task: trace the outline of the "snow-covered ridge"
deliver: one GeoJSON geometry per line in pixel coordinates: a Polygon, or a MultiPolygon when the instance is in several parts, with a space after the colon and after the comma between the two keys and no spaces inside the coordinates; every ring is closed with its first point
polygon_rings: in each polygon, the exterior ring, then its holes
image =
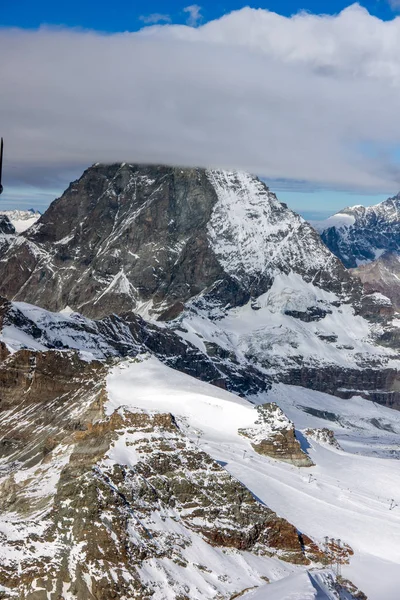
{"type": "Polygon", "coordinates": [[[367,207],[358,205],[344,209],[323,221],[310,221],[311,225],[319,232],[323,241],[334,254],[348,267],[355,267],[378,259],[386,252],[400,252],[400,194],[373,206],[367,207]]]}
{"type": "Polygon", "coordinates": [[[356,220],[354,215],[345,213],[343,212],[339,212],[328,218],[322,221],[318,221],[310,220],[309,222],[321,235],[327,228],[334,227],[340,229],[349,227],[354,224],[356,220]]]}
{"type": "Polygon", "coordinates": [[[247,173],[222,171],[208,171],[207,175],[215,190],[218,198],[208,228],[208,234],[213,249],[225,271],[235,277],[245,278],[249,276],[269,276],[282,270],[286,272],[289,266],[292,270],[305,271],[334,268],[334,257],[321,246],[312,229],[299,215],[287,209],[261,181],[247,173]]]}
{"type": "Polygon", "coordinates": [[[371,206],[356,205],[342,209],[341,211],[322,221],[310,221],[311,224],[321,233],[330,227],[336,227],[340,228],[353,226],[356,222],[374,215],[378,219],[384,220],[386,222],[398,223],[400,220],[400,194],[371,206]]]}
{"type": "Polygon", "coordinates": [[[14,210],[5,210],[7,211],[0,210],[0,215],[2,214],[7,216],[13,225],[17,233],[21,233],[25,231],[37,222],[41,215],[41,213],[32,209],[28,210],[20,210],[16,209],[14,210]]]}

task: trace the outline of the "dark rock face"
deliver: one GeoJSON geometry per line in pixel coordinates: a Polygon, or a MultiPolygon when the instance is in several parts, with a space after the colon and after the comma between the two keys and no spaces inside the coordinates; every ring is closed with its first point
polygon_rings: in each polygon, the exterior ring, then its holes
{"type": "Polygon", "coordinates": [[[204,171],[163,167],[116,165],[109,166],[99,165],[87,170],[79,181],[73,183],[61,198],[55,201],[41,218],[36,226],[26,234],[26,244],[11,253],[3,269],[1,290],[7,296],[13,296],[57,311],[68,305],[92,318],[131,310],[137,303],[152,300],[158,306],[165,302],[166,309],[197,294],[223,276],[222,269],[210,249],[204,232],[217,197],[204,171]],[[16,278],[16,267],[23,260],[27,268],[16,278]],[[26,293],[19,292],[29,277],[26,293]],[[109,292],[101,296],[110,285],[109,292]]]}
{"type": "Polygon", "coordinates": [[[288,273],[293,269],[317,285],[342,293],[351,293],[357,286],[340,264],[325,248],[312,228],[279,202],[260,181],[248,175],[205,170],[123,164],[119,165],[96,165],[87,170],[79,180],[71,184],[62,197],[55,201],[37,223],[22,235],[23,239],[4,252],[0,267],[0,294],[57,311],[67,306],[92,318],[134,310],[166,320],[174,318],[182,311],[184,303],[200,294],[223,306],[238,306],[263,293],[271,286],[276,268],[288,273]],[[240,239],[234,215],[248,205],[243,217],[246,230],[240,239]],[[232,245],[244,245],[235,250],[232,245]]]}
{"type": "Polygon", "coordinates": [[[371,368],[366,365],[364,369],[346,369],[332,366],[324,369],[304,367],[289,372],[280,374],[277,379],[282,382],[324,392],[347,400],[356,394],[368,399],[392,408],[400,409],[400,373],[398,369],[392,368],[371,368]]]}
{"type": "Polygon", "coordinates": [[[357,206],[345,209],[327,221],[326,226],[322,222],[319,226],[321,230],[321,238],[327,246],[343,263],[347,268],[355,268],[361,262],[373,262],[381,252],[400,252],[400,194],[399,194],[375,206],[369,207],[357,206]],[[335,218],[339,221],[335,225],[335,218]],[[344,215],[346,220],[342,220],[344,215]]]}
{"type": "Polygon", "coordinates": [[[316,441],[320,443],[328,445],[340,450],[341,450],[341,447],[337,440],[333,431],[327,428],[309,428],[304,431],[304,433],[307,437],[316,441]]]}
{"type": "Polygon", "coordinates": [[[15,234],[15,228],[8,217],[5,215],[0,214],[0,234],[4,234],[9,235],[15,234]]]}
{"type": "Polygon", "coordinates": [[[319,321],[323,319],[330,312],[326,310],[319,307],[310,307],[305,311],[285,310],[285,314],[301,320],[305,322],[310,322],[319,321]]]}
{"type": "Polygon", "coordinates": [[[13,225],[7,216],[0,214],[0,261],[2,255],[7,252],[12,242],[13,238],[15,234],[15,229],[13,225]]]}

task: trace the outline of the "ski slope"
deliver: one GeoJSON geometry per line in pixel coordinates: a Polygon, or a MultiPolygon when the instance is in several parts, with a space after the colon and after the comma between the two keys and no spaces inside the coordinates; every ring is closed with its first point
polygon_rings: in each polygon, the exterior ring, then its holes
{"type": "MultiPolygon", "coordinates": [[[[325,536],[339,538],[351,546],[355,553],[349,566],[343,567],[343,574],[365,592],[370,600],[398,600],[400,579],[400,505],[400,475],[400,464],[397,451],[400,438],[400,414],[362,399],[342,400],[317,392],[280,384],[262,397],[252,399],[258,402],[276,401],[294,422],[299,433],[299,438],[315,464],[312,468],[302,469],[261,456],[254,452],[248,440],[238,435],[237,428],[251,425],[256,417],[254,406],[250,402],[164,366],[155,357],[147,357],[142,361],[125,361],[112,369],[107,380],[108,396],[107,413],[111,414],[121,406],[170,412],[177,417],[189,436],[233,475],[247,486],[258,499],[322,544],[325,536]],[[305,438],[300,431],[310,427],[328,427],[334,431],[343,450],[305,438]]],[[[249,591],[247,598],[271,600],[301,600],[331,597],[317,588],[308,577],[279,583],[288,589],[283,592],[276,583],[256,591],[249,591]]]]}

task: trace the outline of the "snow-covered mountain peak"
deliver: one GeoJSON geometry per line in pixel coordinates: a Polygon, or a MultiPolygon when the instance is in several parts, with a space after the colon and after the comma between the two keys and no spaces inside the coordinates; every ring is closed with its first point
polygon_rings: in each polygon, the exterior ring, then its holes
{"type": "Polygon", "coordinates": [[[323,288],[333,288],[336,293],[348,294],[356,285],[309,224],[279,201],[260,180],[251,175],[239,172],[142,165],[93,165],[50,206],[38,224],[23,234],[24,243],[15,243],[8,249],[6,259],[0,263],[0,294],[58,311],[68,306],[74,310],[95,318],[122,311],[144,310],[147,317],[173,319],[188,301],[201,296],[222,306],[236,306],[267,292],[277,274],[293,271],[323,288]],[[22,260],[25,269],[14,268],[22,260]]]}
{"type": "Polygon", "coordinates": [[[311,272],[316,273],[317,269],[335,269],[335,259],[321,244],[308,224],[298,215],[279,202],[276,196],[258,179],[246,173],[217,171],[207,171],[208,176],[216,192],[218,199],[209,222],[208,231],[213,250],[226,271],[234,277],[240,277],[247,281],[254,277],[270,277],[280,272],[288,272],[290,268],[307,275],[311,272]]]}
{"type": "MultiPolygon", "coordinates": [[[[262,182],[252,175],[238,172],[148,165],[115,164],[90,167],[41,217],[39,225],[16,237],[0,257],[0,295],[58,313],[67,307],[87,318],[103,319],[112,314],[119,315],[139,313],[146,318],[170,323],[167,328],[174,331],[173,351],[187,352],[177,341],[178,337],[193,344],[207,363],[212,362],[210,379],[228,386],[232,378],[248,391],[249,373],[257,385],[269,377],[302,380],[301,369],[307,369],[307,385],[337,393],[342,389],[356,386],[368,395],[383,387],[391,402],[398,402],[393,379],[396,353],[391,344],[397,337],[384,329],[384,319],[391,317],[392,307],[371,296],[365,304],[361,284],[326,247],[312,227],[277,199],[262,182]],[[359,371],[367,365],[374,370],[367,382],[362,379],[359,371]],[[338,372],[344,368],[351,371],[338,384],[338,372]],[[377,344],[388,333],[384,349],[377,344]],[[389,384],[381,382],[384,372],[389,384]]],[[[54,331],[60,331],[59,318],[46,317],[36,326],[54,331]]],[[[76,321],[72,318],[62,327],[60,343],[63,335],[76,321]]],[[[123,334],[125,344],[132,338],[123,334]]]]}
{"type": "Polygon", "coordinates": [[[356,267],[360,265],[378,259],[384,252],[398,252],[400,248],[400,193],[374,206],[367,207],[360,205],[346,208],[323,221],[311,221],[312,226],[320,233],[322,239],[327,246],[343,263],[347,267],[356,267]]]}

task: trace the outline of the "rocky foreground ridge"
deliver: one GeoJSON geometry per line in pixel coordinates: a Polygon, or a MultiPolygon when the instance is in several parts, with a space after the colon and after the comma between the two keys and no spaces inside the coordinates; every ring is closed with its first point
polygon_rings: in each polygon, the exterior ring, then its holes
{"type": "MultiPolygon", "coordinates": [[[[271,557],[293,564],[323,566],[328,559],[325,552],[308,537],[254,498],[249,491],[187,436],[184,422],[177,421],[173,415],[122,407],[111,412],[105,410],[107,395],[105,380],[107,369],[105,363],[84,361],[74,352],[21,350],[12,354],[1,344],[0,489],[0,588],[2,597],[24,600],[167,598],[231,598],[244,590],[246,580],[254,588],[268,581],[262,558],[271,557]],[[246,574],[252,561],[251,576],[246,574]]],[[[346,562],[352,550],[341,548],[341,560],[346,562]]]]}

